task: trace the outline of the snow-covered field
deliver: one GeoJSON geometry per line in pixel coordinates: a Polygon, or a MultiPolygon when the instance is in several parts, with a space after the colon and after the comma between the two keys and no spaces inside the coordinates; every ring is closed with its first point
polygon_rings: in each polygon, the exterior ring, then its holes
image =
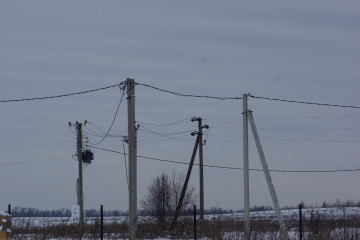
{"type": "MultiPolygon", "coordinates": [[[[307,220],[315,218],[320,219],[325,219],[333,221],[340,220],[345,220],[360,219],[360,208],[356,207],[349,207],[345,208],[326,208],[302,209],[303,219],[307,220]]],[[[13,218],[13,227],[30,226],[44,227],[65,224],[65,225],[75,223],[71,218],[13,218]]],[[[207,221],[212,222],[211,220],[228,220],[243,221],[243,213],[234,213],[232,214],[219,214],[205,215],[207,221]]],[[[266,220],[270,222],[277,222],[275,211],[260,211],[258,212],[251,212],[251,220],[266,220]]],[[[288,222],[293,221],[298,221],[299,217],[299,209],[291,209],[287,210],[282,210],[283,219],[288,222]]],[[[243,239],[243,233],[240,228],[239,230],[232,232],[226,232],[222,235],[222,239],[243,239]]],[[[106,224],[127,222],[127,217],[104,217],[104,223],[106,224]]],[[[288,230],[290,239],[299,239],[299,233],[297,224],[288,230]]],[[[261,239],[278,239],[278,233],[274,232],[265,232],[267,231],[261,233],[261,239]]],[[[360,228],[354,227],[345,230],[351,232],[352,236],[360,236],[360,228]]],[[[329,232],[334,235],[339,234],[340,231],[344,231],[344,228],[340,229],[334,229],[329,232]]],[[[99,220],[99,218],[87,218],[87,223],[91,224],[99,220]]],[[[145,222],[149,221],[149,217],[139,217],[139,222],[145,222]]],[[[109,237],[108,240],[123,239],[125,238],[109,237]]],[[[171,238],[155,238],[161,240],[166,240],[171,238]]],[[[29,237],[20,239],[37,239],[29,237]]],[[[201,238],[201,240],[208,240],[211,238],[201,238]]],[[[304,232],[305,237],[308,233],[304,232]]],[[[87,240],[87,238],[82,238],[83,240],[87,240]]],[[[192,239],[190,235],[188,239],[192,239]]],[[[15,236],[14,239],[18,239],[15,236]]],[[[339,239],[335,237],[334,239],[339,239]]]]}
{"type": "MultiPolygon", "coordinates": [[[[324,208],[302,209],[303,219],[310,219],[311,215],[324,216],[330,217],[333,219],[348,219],[354,216],[360,217],[360,207],[347,207],[345,208],[324,208]]],[[[20,226],[26,223],[30,223],[34,226],[42,226],[58,224],[71,224],[75,222],[71,218],[63,217],[33,217],[31,218],[27,217],[23,218],[21,217],[17,218],[13,217],[13,226],[20,226]]],[[[250,215],[252,220],[277,220],[276,215],[274,210],[269,211],[265,211],[251,212],[250,215]]],[[[204,219],[211,220],[214,218],[230,219],[239,220],[243,219],[243,213],[233,213],[229,214],[214,214],[206,215],[204,219]]],[[[281,210],[284,220],[295,220],[295,221],[299,219],[299,209],[287,209],[287,210],[281,210]]],[[[121,223],[127,221],[127,217],[123,216],[118,217],[104,217],[104,224],[117,223],[121,223]]],[[[90,224],[95,222],[100,218],[92,217],[86,219],[86,222],[90,224]]],[[[149,219],[149,217],[139,217],[139,222],[144,221],[149,219]]]]}
{"type": "MultiPolygon", "coordinates": [[[[303,218],[309,219],[313,215],[326,216],[334,218],[341,218],[353,216],[360,216],[360,207],[348,207],[346,208],[316,208],[302,209],[303,218]]],[[[256,220],[261,220],[265,219],[270,221],[271,219],[276,220],[276,215],[274,210],[269,211],[264,211],[252,212],[250,213],[251,219],[256,220]]],[[[285,220],[299,220],[299,209],[287,209],[285,210],[281,210],[282,215],[285,220]]],[[[243,213],[236,213],[234,214],[223,214],[220,216],[238,219],[243,219],[243,213]]],[[[208,214],[207,219],[215,217],[208,214]]]]}

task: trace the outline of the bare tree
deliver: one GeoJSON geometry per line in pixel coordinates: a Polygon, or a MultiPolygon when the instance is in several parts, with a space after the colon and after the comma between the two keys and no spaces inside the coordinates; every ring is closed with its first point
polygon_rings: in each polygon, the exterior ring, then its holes
{"type": "MultiPolygon", "coordinates": [[[[148,215],[155,217],[156,220],[162,230],[165,230],[168,223],[169,217],[172,217],[174,215],[180,196],[185,178],[184,174],[177,173],[176,171],[172,171],[170,176],[164,172],[157,176],[155,178],[148,187],[148,190],[144,198],[141,202],[142,207],[148,215]]],[[[195,200],[195,188],[192,186],[188,186],[181,208],[181,212],[183,212],[194,204],[195,200]]]]}

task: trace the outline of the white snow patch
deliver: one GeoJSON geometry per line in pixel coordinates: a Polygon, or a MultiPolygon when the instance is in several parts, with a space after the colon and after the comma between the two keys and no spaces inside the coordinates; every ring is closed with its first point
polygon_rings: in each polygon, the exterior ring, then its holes
{"type": "Polygon", "coordinates": [[[12,216],[4,212],[0,211],[0,215],[5,216],[12,216]]]}

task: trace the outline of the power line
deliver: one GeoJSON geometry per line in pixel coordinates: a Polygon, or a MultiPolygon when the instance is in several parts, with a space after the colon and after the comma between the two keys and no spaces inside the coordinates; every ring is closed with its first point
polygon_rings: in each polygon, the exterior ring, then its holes
{"type": "Polygon", "coordinates": [[[360,127],[324,127],[326,128],[322,127],[262,127],[264,128],[259,128],[257,129],[272,130],[349,130],[360,129],[360,127]]]}
{"type": "MultiPolygon", "coordinates": [[[[90,131],[82,131],[84,132],[83,136],[84,134],[93,136],[102,138],[107,135],[104,132],[103,134],[95,132],[88,128],[85,128],[90,131]]],[[[118,138],[122,138],[125,134],[122,135],[108,134],[107,137],[118,138]]]]}
{"type": "MultiPolygon", "coordinates": [[[[262,116],[255,118],[258,120],[289,120],[308,119],[319,119],[338,118],[356,118],[360,117],[360,115],[330,115],[326,116],[307,116],[289,117],[284,116],[282,117],[265,117],[267,116],[260,117],[262,116]]],[[[204,118],[204,120],[219,121],[241,121],[244,119],[240,118],[204,118]]]]}
{"type": "MultiPolygon", "coordinates": [[[[266,100],[279,101],[291,103],[295,103],[313,105],[323,106],[334,107],[349,108],[360,109],[360,106],[343,105],[335,104],[320,103],[303,101],[291,100],[281,99],[277,98],[259,97],[253,95],[249,95],[250,97],[260,99],[266,100]]],[[[135,84],[140,85],[154,89],[163,92],[168,93],[179,96],[187,97],[208,98],[220,100],[240,100],[243,98],[241,97],[225,97],[213,96],[199,95],[185,94],[167,90],[156,87],[146,84],[139,83],[135,83],[135,84]]]]}
{"type": "MultiPolygon", "coordinates": [[[[41,97],[28,98],[14,99],[0,100],[0,103],[19,102],[25,101],[42,100],[58,98],[89,93],[104,90],[115,87],[119,86],[125,82],[125,80],[119,84],[117,84],[105,87],[77,92],[65,94],[51,96],[41,97]]],[[[224,97],[218,96],[200,95],[186,94],[172,91],[163,89],[153,86],[147,84],[139,83],[135,83],[136,85],[143,86],[157,90],[163,92],[179,96],[185,97],[206,98],[220,100],[241,100],[243,97],[224,97]]],[[[335,104],[321,103],[302,101],[295,100],[291,100],[276,98],[262,97],[260,96],[248,95],[253,98],[266,100],[277,101],[292,103],[297,103],[302,104],[322,106],[335,107],[347,108],[360,109],[360,106],[344,105],[335,104]]]]}
{"type": "Polygon", "coordinates": [[[221,97],[217,96],[199,95],[185,94],[176,92],[163,89],[146,84],[140,83],[135,83],[136,85],[143,86],[154,89],[158,91],[159,91],[172,94],[175,95],[185,97],[203,98],[206,98],[220,100],[239,100],[243,98],[241,97],[221,97]]]}
{"type": "Polygon", "coordinates": [[[184,131],[169,133],[162,133],[154,131],[146,127],[142,126],[137,130],[142,131],[149,133],[161,136],[162,137],[174,140],[192,140],[194,139],[189,139],[179,138],[171,137],[169,136],[176,135],[186,133],[190,133],[192,132],[188,130],[184,131]]]}
{"type": "Polygon", "coordinates": [[[157,143],[162,142],[169,141],[169,139],[165,139],[161,137],[158,137],[154,139],[156,139],[162,138],[161,140],[151,141],[146,140],[142,141],[137,144],[138,146],[141,145],[145,145],[157,143]]]}
{"type": "Polygon", "coordinates": [[[143,131],[150,133],[162,136],[167,136],[176,135],[184,133],[190,133],[193,131],[188,130],[176,132],[167,133],[163,133],[157,132],[143,126],[140,126],[142,127],[137,130],[140,130],[142,128],[146,129],[143,131]],[[145,131],[146,130],[148,131],[145,131]]]}
{"type": "MultiPolygon", "coordinates": [[[[279,170],[275,169],[269,171],[273,172],[282,173],[328,173],[349,172],[356,172],[360,171],[360,167],[359,169],[345,169],[325,170],[279,170]]],[[[140,158],[157,161],[171,163],[178,164],[187,165],[190,164],[186,162],[176,161],[170,160],[143,156],[139,155],[136,157],[140,158]]],[[[225,169],[234,170],[238,170],[243,171],[243,168],[232,167],[215,165],[204,164],[203,166],[211,168],[225,169]]],[[[121,154],[124,154],[129,155],[126,153],[109,149],[102,148],[93,146],[89,146],[100,150],[121,154]]],[[[252,171],[262,172],[265,170],[259,169],[250,168],[249,170],[252,171]]],[[[200,164],[194,163],[194,165],[198,165],[200,164]]]]}
{"type": "MultiPolygon", "coordinates": [[[[351,130],[360,129],[360,127],[260,127],[257,129],[268,130],[351,130]]],[[[240,129],[241,131],[242,126],[213,126],[210,128],[215,129],[240,129]]]]}
{"type": "Polygon", "coordinates": [[[250,96],[250,97],[258,99],[269,100],[274,101],[278,101],[290,103],[295,103],[311,105],[324,106],[333,107],[350,108],[356,109],[360,109],[360,106],[343,105],[333,104],[322,103],[310,102],[305,101],[289,100],[276,98],[260,97],[255,96],[251,95],[250,96]]]}
{"type": "MultiPolygon", "coordinates": [[[[171,133],[169,137],[169,135],[166,135],[149,130],[139,129],[137,130],[140,131],[141,131],[157,135],[161,136],[161,137],[173,140],[186,141],[191,141],[195,139],[189,138],[180,138],[170,137],[171,135],[171,133]]],[[[180,133],[172,133],[175,134],[182,134],[180,133]]],[[[190,131],[186,131],[189,132],[190,134],[190,131]]]]}
{"type": "MultiPolygon", "coordinates": [[[[307,142],[330,143],[359,143],[360,140],[328,140],[306,139],[302,139],[280,138],[270,138],[264,137],[263,140],[277,141],[300,142],[307,142]]],[[[194,139],[188,138],[181,138],[169,137],[172,135],[176,135],[184,133],[189,133],[192,131],[184,131],[169,133],[163,133],[157,132],[143,126],[141,126],[145,129],[138,129],[141,131],[157,135],[164,138],[174,140],[189,141],[194,139]]],[[[352,130],[359,129],[359,127],[329,128],[289,128],[282,128],[280,127],[268,128],[258,128],[264,130],[352,130]]],[[[235,135],[213,134],[208,134],[214,137],[235,138],[239,139],[243,138],[239,135],[235,135]]],[[[152,139],[143,140],[143,142],[139,142],[140,145],[153,143],[162,142],[163,140],[151,142],[145,142],[148,140],[159,139],[157,138],[150,138],[152,139]]],[[[210,127],[216,129],[216,128],[221,129],[235,129],[240,127],[210,127]]],[[[105,134],[98,134],[85,132],[85,133],[99,137],[103,137],[105,134]]],[[[109,133],[108,137],[120,138],[123,136],[117,135],[110,135],[109,133]]]]}
{"type": "MultiPolygon", "coordinates": [[[[94,123],[90,122],[88,123],[90,124],[100,131],[101,133],[105,134],[105,131],[104,131],[96,125],[94,123]]],[[[93,130],[92,130],[85,126],[85,128],[89,130],[94,133],[99,134],[93,130]]]]}
{"type": "Polygon", "coordinates": [[[276,120],[283,119],[290,120],[307,119],[320,119],[337,118],[355,118],[360,117],[360,115],[331,115],[327,116],[306,116],[300,117],[302,116],[296,117],[257,117],[257,120],[276,120]]]}
{"type": "Polygon", "coordinates": [[[0,149],[0,152],[5,151],[10,151],[15,150],[26,149],[30,148],[46,146],[53,145],[62,144],[72,142],[71,140],[63,140],[65,141],[51,142],[53,143],[39,144],[33,145],[23,146],[8,148],[0,149]]]}
{"type": "Polygon", "coordinates": [[[122,92],[120,100],[118,105],[114,116],[111,124],[108,130],[105,135],[99,142],[93,144],[97,145],[104,141],[105,139],[109,134],[113,126],[119,110],[121,104],[123,99],[124,94],[125,96],[125,92],[126,86],[122,84],[126,83],[124,82],[122,82],[119,86],[120,90],[122,90],[122,92]]]}
{"type": "Polygon", "coordinates": [[[183,119],[177,121],[168,123],[160,124],[149,123],[138,121],[136,122],[139,123],[152,126],[157,127],[167,126],[181,123],[191,119],[191,117],[183,119]]]}
{"type": "MultiPolygon", "coordinates": [[[[359,143],[360,141],[360,140],[325,140],[307,139],[298,139],[280,138],[270,138],[264,137],[263,140],[280,141],[299,142],[310,142],[329,143],[359,143]]],[[[211,136],[216,137],[232,138],[236,138],[240,139],[243,138],[239,135],[240,136],[234,135],[227,135],[215,134],[211,134],[211,136]]],[[[285,127],[284,129],[286,129],[285,127]]]]}
{"type": "Polygon", "coordinates": [[[16,99],[0,100],[0,103],[19,102],[25,101],[42,100],[58,98],[71,96],[76,95],[85,94],[87,93],[99,91],[115,87],[120,86],[122,83],[118,84],[117,84],[105,87],[89,90],[72,93],[57,95],[53,96],[41,97],[28,98],[16,99]]]}
{"type": "Polygon", "coordinates": [[[0,166],[5,166],[22,165],[32,164],[34,163],[46,161],[52,161],[61,159],[68,158],[73,155],[69,154],[64,154],[62,155],[61,155],[53,157],[47,157],[35,159],[30,160],[18,161],[6,162],[0,163],[0,166]]]}
{"type": "Polygon", "coordinates": [[[124,153],[123,156],[124,154],[124,159],[125,167],[126,175],[128,190],[130,193],[129,184],[129,178],[128,173],[127,162],[126,158],[125,143],[125,137],[123,140],[123,149],[124,153]]]}
{"type": "Polygon", "coordinates": [[[360,141],[356,140],[320,140],[302,139],[288,139],[266,138],[262,138],[265,140],[283,141],[298,142],[313,142],[330,143],[359,143],[360,141]]]}

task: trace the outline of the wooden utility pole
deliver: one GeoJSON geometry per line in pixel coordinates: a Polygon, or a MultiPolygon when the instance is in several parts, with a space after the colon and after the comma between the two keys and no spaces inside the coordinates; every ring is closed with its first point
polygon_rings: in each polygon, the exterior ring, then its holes
{"type": "Polygon", "coordinates": [[[250,213],[249,192],[249,165],[248,144],[248,104],[247,99],[248,95],[247,94],[243,94],[243,157],[244,179],[244,228],[245,240],[250,240],[250,213]]]}
{"type": "Polygon", "coordinates": [[[78,170],[77,189],[77,204],[79,205],[80,211],[80,221],[79,219],[80,225],[83,225],[84,223],[84,215],[83,206],[84,202],[83,197],[83,186],[82,167],[82,123],[78,123],[76,124],[77,130],[77,148],[78,166],[78,170]]]}
{"type": "Polygon", "coordinates": [[[128,141],[129,163],[129,240],[136,240],[137,224],[137,162],[136,139],[135,113],[135,84],[134,79],[127,78],[127,91],[128,113],[128,141]]]}

